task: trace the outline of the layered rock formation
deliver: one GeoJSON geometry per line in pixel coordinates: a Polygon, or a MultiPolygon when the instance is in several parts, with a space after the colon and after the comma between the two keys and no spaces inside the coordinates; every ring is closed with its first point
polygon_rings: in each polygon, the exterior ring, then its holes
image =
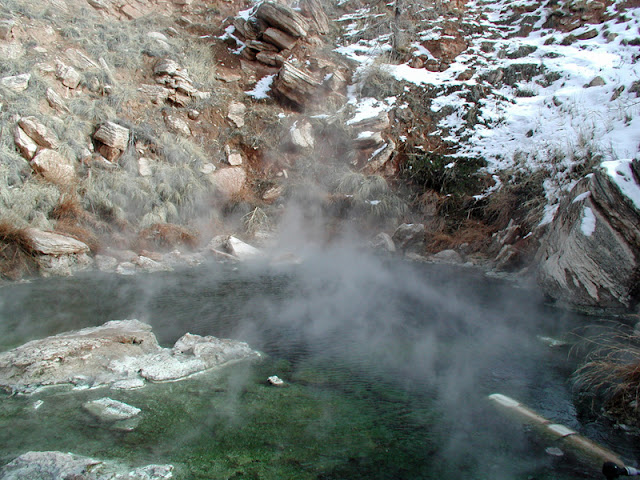
{"type": "Polygon", "coordinates": [[[604,169],[597,171],[580,181],[560,205],[556,216],[542,242],[537,257],[540,284],[549,295],[568,304],[589,307],[607,307],[628,308],[634,306],[640,298],[640,161],[605,162],[604,169]]]}

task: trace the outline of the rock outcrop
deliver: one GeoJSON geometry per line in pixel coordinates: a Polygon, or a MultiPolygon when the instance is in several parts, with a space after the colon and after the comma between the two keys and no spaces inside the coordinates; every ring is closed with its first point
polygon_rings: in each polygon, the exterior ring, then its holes
{"type": "Polygon", "coordinates": [[[324,54],[319,54],[318,46],[323,42],[317,35],[324,35],[329,29],[329,22],[320,2],[309,0],[301,4],[301,13],[281,3],[273,2],[262,2],[247,15],[236,17],[231,27],[234,31],[237,40],[242,42],[242,54],[245,59],[258,62],[269,67],[273,67],[277,74],[273,83],[273,92],[283,102],[299,108],[314,104],[317,99],[328,95],[341,99],[341,90],[345,87],[346,81],[345,69],[338,65],[324,54]]]}
{"type": "Polygon", "coordinates": [[[21,455],[0,469],[0,480],[26,480],[50,478],[70,480],[74,479],[91,480],[110,480],[116,478],[124,480],[163,480],[173,478],[174,467],[170,465],[149,465],[132,469],[111,462],[107,462],[69,453],[53,451],[45,451],[41,452],[33,451],[21,455]]]}
{"type": "Polygon", "coordinates": [[[554,220],[542,241],[537,257],[539,265],[539,282],[547,293],[558,300],[577,306],[627,308],[635,305],[640,297],[640,161],[625,160],[617,162],[604,162],[604,168],[581,180],[573,189],[569,197],[562,202],[554,220]]]}
{"type": "Polygon", "coordinates": [[[24,231],[26,242],[42,276],[47,276],[54,275],[63,276],[70,275],[74,272],[89,268],[94,263],[89,256],[89,247],[84,243],[74,238],[57,233],[44,231],[33,228],[29,228],[24,231]]]}
{"type": "Polygon", "coordinates": [[[143,385],[145,381],[174,381],[233,361],[260,357],[260,353],[250,348],[246,343],[212,337],[187,334],[177,341],[173,348],[161,348],[150,326],[137,320],[114,320],[99,326],[65,333],[39,340],[35,340],[0,355],[0,387],[14,393],[31,393],[40,387],[67,384],[85,387],[108,386],[119,388],[143,385]]]}

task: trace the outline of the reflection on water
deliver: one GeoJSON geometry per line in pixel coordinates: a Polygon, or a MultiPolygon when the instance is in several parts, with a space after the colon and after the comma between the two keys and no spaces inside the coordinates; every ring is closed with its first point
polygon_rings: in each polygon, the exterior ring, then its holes
{"type": "Polygon", "coordinates": [[[285,267],[212,265],[187,271],[128,277],[93,273],[66,279],[43,280],[0,288],[0,349],[5,350],[33,339],[114,319],[137,318],[152,324],[161,344],[169,345],[186,332],[241,339],[270,355],[263,363],[237,366],[174,383],[150,385],[141,390],[129,391],[47,389],[30,397],[0,397],[0,459],[3,463],[28,450],[62,450],[95,457],[120,459],[132,464],[173,463],[179,467],[178,478],[378,479],[459,478],[601,478],[597,468],[544,453],[553,444],[498,414],[484,399],[488,393],[499,392],[516,397],[550,419],[598,438],[614,450],[628,449],[628,440],[613,437],[599,425],[582,425],[572,404],[568,378],[574,366],[564,349],[551,349],[538,341],[536,335],[561,336],[585,320],[544,307],[541,296],[470,270],[386,262],[350,251],[309,257],[300,265],[285,267]],[[132,432],[114,431],[98,423],[81,409],[82,402],[107,395],[143,409],[142,423],[132,432]],[[265,378],[275,374],[287,381],[286,389],[268,386],[265,378]],[[38,410],[32,407],[37,399],[44,402],[38,410]]]}

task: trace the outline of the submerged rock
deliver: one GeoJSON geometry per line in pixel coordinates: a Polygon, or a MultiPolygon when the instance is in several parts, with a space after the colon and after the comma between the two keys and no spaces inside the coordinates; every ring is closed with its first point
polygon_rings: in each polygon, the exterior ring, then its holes
{"type": "Polygon", "coordinates": [[[244,342],[187,334],[177,341],[173,349],[160,347],[150,326],[137,320],[115,320],[98,327],[91,327],[29,342],[13,350],[0,354],[0,387],[14,393],[31,393],[42,386],[69,384],[83,387],[112,386],[116,388],[138,388],[146,381],[174,381],[233,361],[260,357],[260,353],[252,349],[244,342]]]}
{"type": "Polygon", "coordinates": [[[32,452],[21,455],[0,469],[0,480],[64,479],[101,480],[111,480],[115,479],[126,480],[164,480],[172,478],[174,467],[170,465],[149,465],[133,469],[111,462],[106,462],[82,456],[55,451],[32,452]]]}
{"type": "Polygon", "coordinates": [[[281,387],[285,385],[284,381],[282,379],[275,375],[268,377],[267,382],[268,380],[268,383],[274,386],[281,387]]]}
{"type": "Polygon", "coordinates": [[[106,397],[88,402],[83,405],[83,406],[87,411],[101,420],[106,421],[113,421],[130,419],[140,414],[141,410],[138,408],[116,400],[106,397]]]}

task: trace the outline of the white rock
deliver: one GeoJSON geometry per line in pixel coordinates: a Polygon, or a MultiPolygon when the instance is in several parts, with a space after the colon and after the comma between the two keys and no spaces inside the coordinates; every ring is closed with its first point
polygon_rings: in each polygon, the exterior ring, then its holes
{"type": "Polygon", "coordinates": [[[85,253],[89,252],[89,247],[85,244],[71,237],[56,233],[50,232],[46,232],[32,228],[24,230],[30,245],[33,250],[39,253],[47,255],[61,255],[79,253],[85,253]]]}
{"type": "Polygon", "coordinates": [[[128,419],[138,415],[141,411],[139,408],[131,406],[125,403],[106,397],[100,399],[91,401],[84,404],[84,408],[93,415],[104,421],[115,421],[128,419]]]}
{"type": "Polygon", "coordinates": [[[245,118],[244,120],[246,109],[246,105],[237,102],[230,105],[227,117],[239,128],[243,127],[245,123],[245,118]]]}
{"type": "Polygon", "coordinates": [[[76,69],[61,62],[58,62],[56,66],[56,76],[61,82],[65,86],[74,89],[78,87],[80,83],[82,78],[80,74],[76,69]]]}
{"type": "Polygon", "coordinates": [[[182,118],[166,114],[168,115],[164,115],[165,123],[169,129],[176,133],[186,136],[191,136],[191,131],[188,123],[184,120],[182,118]]]}
{"type": "Polygon", "coordinates": [[[110,388],[116,390],[130,390],[137,389],[141,388],[145,386],[145,381],[141,378],[135,378],[114,382],[110,388]]]}
{"type": "Polygon", "coordinates": [[[18,120],[18,124],[27,135],[40,146],[50,149],[56,149],[59,145],[59,141],[55,134],[35,117],[23,117],[18,120]]]}
{"type": "Polygon", "coordinates": [[[237,166],[242,165],[243,161],[242,155],[237,152],[233,152],[228,155],[227,160],[230,166],[237,166]]]}
{"type": "Polygon", "coordinates": [[[14,133],[14,142],[16,146],[22,155],[25,159],[30,160],[34,157],[38,149],[38,145],[33,140],[30,136],[28,136],[20,126],[16,126],[14,133]]]}
{"type": "Polygon", "coordinates": [[[137,273],[137,269],[135,264],[131,262],[122,262],[117,266],[115,270],[117,274],[128,276],[130,275],[134,275],[137,273]]]}
{"type": "Polygon", "coordinates": [[[310,122],[304,121],[299,124],[296,121],[290,130],[291,141],[294,146],[303,149],[309,149],[315,147],[315,139],[313,135],[312,126],[310,122]]]}
{"type": "Polygon", "coordinates": [[[236,237],[232,236],[228,236],[224,242],[223,247],[226,252],[241,260],[247,260],[262,255],[262,252],[258,249],[242,241],[236,237]]]}
{"type": "Polygon", "coordinates": [[[273,375],[275,376],[272,376],[268,377],[267,381],[272,385],[276,386],[281,387],[285,385],[284,381],[277,376],[273,375]]]}
{"type": "Polygon", "coordinates": [[[138,160],[138,171],[140,176],[144,177],[151,176],[153,172],[150,164],[150,160],[149,159],[144,157],[140,157],[138,160]]]}
{"type": "Polygon", "coordinates": [[[208,175],[214,172],[216,169],[215,165],[211,163],[205,163],[200,169],[200,173],[205,174],[203,175],[208,175]]]}
{"type": "Polygon", "coordinates": [[[0,84],[5,87],[13,91],[17,92],[21,92],[27,90],[28,86],[31,76],[30,74],[20,74],[22,75],[11,76],[5,77],[0,79],[0,84]]]}

